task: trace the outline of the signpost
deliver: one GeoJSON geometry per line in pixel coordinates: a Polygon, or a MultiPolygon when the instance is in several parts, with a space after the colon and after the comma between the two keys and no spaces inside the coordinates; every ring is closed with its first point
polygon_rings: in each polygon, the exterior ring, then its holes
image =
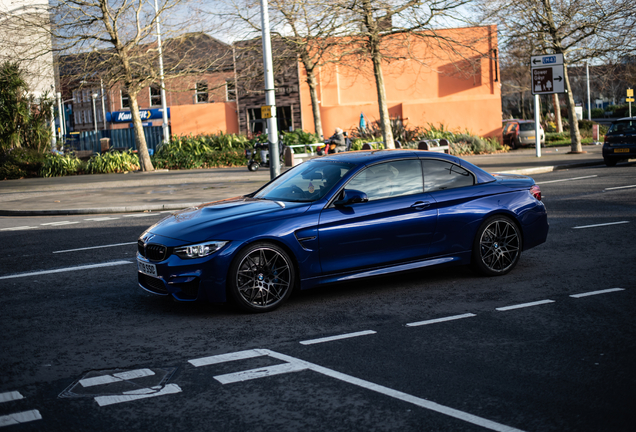
{"type": "Polygon", "coordinates": [[[539,106],[539,95],[544,94],[565,93],[564,59],[562,54],[551,54],[547,55],[531,56],[532,93],[535,98],[535,138],[536,156],[541,158],[541,142],[540,129],[539,106]]]}
{"type": "Polygon", "coordinates": [[[627,89],[627,96],[626,101],[628,102],[629,106],[629,116],[631,119],[632,115],[631,108],[631,103],[635,101],[634,96],[634,90],[630,88],[631,89],[627,89]]]}

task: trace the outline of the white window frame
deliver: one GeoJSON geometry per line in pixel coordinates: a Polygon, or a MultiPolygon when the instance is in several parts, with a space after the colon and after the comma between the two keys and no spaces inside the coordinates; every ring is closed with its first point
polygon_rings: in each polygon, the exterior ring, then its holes
{"type": "Polygon", "coordinates": [[[120,92],[120,105],[122,110],[126,108],[130,109],[130,97],[126,91],[126,96],[124,96],[124,94],[125,90],[121,89],[120,92]],[[128,101],[128,106],[125,106],[124,104],[124,100],[127,99],[128,101]]]}
{"type": "Polygon", "coordinates": [[[159,85],[153,85],[149,86],[149,96],[150,106],[162,106],[162,101],[161,86],[159,85]],[[152,92],[153,87],[159,90],[159,94],[157,95],[153,95],[152,92]],[[159,102],[154,104],[153,99],[154,98],[158,98],[159,102]]]}
{"type": "Polygon", "coordinates": [[[195,87],[195,103],[209,103],[210,99],[209,90],[209,86],[207,80],[202,80],[204,81],[200,81],[196,82],[195,87]],[[199,89],[199,85],[201,84],[205,84],[205,92],[200,92],[199,89]],[[199,95],[205,95],[205,101],[199,101],[199,95]]]}
{"type": "Polygon", "coordinates": [[[227,80],[226,83],[225,87],[226,93],[226,101],[236,101],[236,88],[235,81],[231,80],[227,80]],[[230,84],[234,87],[231,91],[229,87],[230,84]],[[233,94],[233,98],[230,98],[230,93],[232,92],[233,94]]]}

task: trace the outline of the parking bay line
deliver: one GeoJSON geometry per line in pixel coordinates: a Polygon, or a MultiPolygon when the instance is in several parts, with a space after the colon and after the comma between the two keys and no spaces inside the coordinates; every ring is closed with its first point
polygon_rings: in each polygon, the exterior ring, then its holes
{"type": "Polygon", "coordinates": [[[88,387],[118,382],[156,375],[153,371],[149,369],[139,369],[137,370],[127,371],[110,375],[104,375],[90,378],[86,378],[79,381],[79,382],[84,388],[88,387]]]}
{"type": "Polygon", "coordinates": [[[175,384],[168,384],[163,387],[159,386],[130,391],[121,395],[111,396],[100,396],[93,398],[100,406],[104,406],[141,399],[166,395],[170,394],[174,394],[182,392],[181,388],[175,384]]]}
{"type": "Polygon", "coordinates": [[[17,391],[12,391],[8,392],[0,393],[0,403],[8,402],[16,400],[19,400],[25,398],[17,391]]]}
{"type": "Polygon", "coordinates": [[[234,353],[189,360],[191,364],[197,367],[248,358],[267,356],[286,362],[285,363],[273,366],[234,373],[213,377],[223,384],[243,381],[265,377],[283,373],[297,372],[305,370],[310,370],[341,381],[379,393],[442,414],[498,432],[521,432],[520,430],[483,418],[420,398],[342,373],[311,363],[266,349],[254,349],[234,353]]]}
{"type": "Polygon", "coordinates": [[[598,176],[596,175],[589,175],[591,176],[587,176],[572,178],[562,179],[556,180],[537,182],[536,184],[538,185],[561,182],[570,181],[576,180],[594,178],[598,176]]]}
{"type": "Polygon", "coordinates": [[[495,308],[495,310],[500,311],[505,311],[522,308],[529,307],[546,304],[553,303],[556,301],[552,300],[548,300],[543,300],[532,302],[514,305],[497,308],[495,308]]]}
{"type": "Polygon", "coordinates": [[[618,222],[614,222],[599,224],[590,225],[582,226],[576,226],[572,228],[574,229],[580,229],[598,227],[609,226],[613,225],[630,223],[628,222],[630,221],[620,221],[618,222]]]}
{"type": "Polygon", "coordinates": [[[458,315],[434,319],[417,322],[409,323],[406,324],[407,327],[412,327],[425,325],[443,322],[460,319],[477,316],[475,314],[469,313],[458,315]]]}
{"type": "Polygon", "coordinates": [[[350,338],[366,335],[375,334],[376,332],[372,330],[367,330],[345,334],[339,335],[320,338],[310,340],[300,341],[300,344],[307,345],[315,344],[332,341],[350,338]]]}
{"type": "Polygon", "coordinates": [[[20,424],[42,419],[42,417],[38,410],[28,410],[30,411],[25,411],[8,415],[0,416],[0,427],[10,426],[13,425],[20,424]]]}
{"type": "Polygon", "coordinates": [[[92,249],[96,249],[114,247],[137,244],[137,242],[125,242],[127,243],[122,243],[106,245],[96,246],[91,247],[79,248],[67,250],[55,251],[51,253],[57,254],[55,253],[64,253],[71,252],[88,250],[92,249]]]}
{"type": "Polygon", "coordinates": [[[127,264],[134,264],[130,261],[116,261],[112,262],[81,266],[73,267],[51,270],[41,271],[11,275],[7,276],[0,276],[0,280],[7,279],[26,277],[43,275],[66,272],[84,270],[99,268],[104,267],[115,266],[127,264]]]}
{"type": "Polygon", "coordinates": [[[576,294],[570,295],[570,297],[577,298],[608,293],[613,292],[622,291],[626,290],[622,288],[612,288],[610,289],[609,289],[594,291],[576,294]]]}

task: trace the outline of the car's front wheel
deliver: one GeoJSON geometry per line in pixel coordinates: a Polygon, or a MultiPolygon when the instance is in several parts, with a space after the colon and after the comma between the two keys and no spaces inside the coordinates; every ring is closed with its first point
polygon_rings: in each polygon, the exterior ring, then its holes
{"type": "Polygon", "coordinates": [[[613,167],[617,165],[617,159],[611,158],[605,158],[604,161],[606,166],[609,167],[613,167]]]}
{"type": "Polygon", "coordinates": [[[295,270],[292,260],[284,250],[275,244],[262,242],[254,244],[239,252],[231,265],[228,279],[230,296],[236,305],[243,310],[251,312],[265,312],[273,310],[282,304],[290,295],[295,282],[295,270]]]}
{"type": "Polygon", "coordinates": [[[506,274],[512,270],[517,263],[520,257],[522,246],[522,238],[519,230],[515,223],[507,217],[503,216],[493,216],[484,221],[480,227],[474,240],[473,253],[473,266],[478,272],[489,276],[506,274]]]}

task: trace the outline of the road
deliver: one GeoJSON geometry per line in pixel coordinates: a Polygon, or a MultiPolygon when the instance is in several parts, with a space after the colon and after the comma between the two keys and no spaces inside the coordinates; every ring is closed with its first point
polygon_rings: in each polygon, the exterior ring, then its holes
{"type": "Polygon", "coordinates": [[[229,306],[174,302],[144,292],[136,285],[135,242],[140,233],[163,216],[157,213],[0,218],[0,324],[3,334],[0,344],[0,428],[7,431],[164,430],[213,431],[398,431],[631,431],[636,429],[636,315],[636,164],[622,164],[615,168],[588,167],[535,175],[549,212],[550,231],[547,243],[524,253],[516,269],[505,277],[481,278],[467,268],[436,269],[325,287],[296,294],[276,312],[259,315],[241,314],[229,306]]]}

